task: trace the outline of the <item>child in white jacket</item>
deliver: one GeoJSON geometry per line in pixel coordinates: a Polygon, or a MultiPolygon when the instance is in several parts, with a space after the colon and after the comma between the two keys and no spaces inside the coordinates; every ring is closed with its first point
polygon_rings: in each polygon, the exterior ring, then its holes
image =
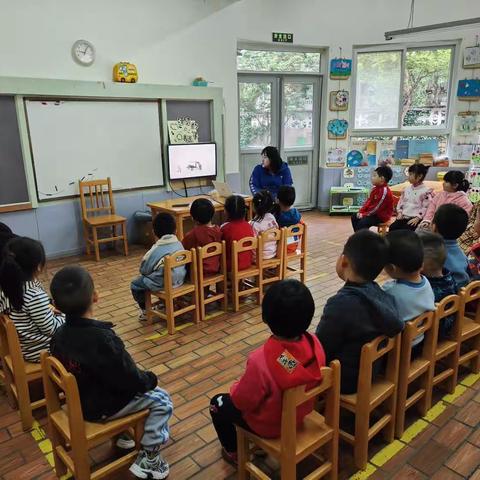
{"type": "MultiPolygon", "coordinates": [[[[253,207],[255,214],[254,219],[250,222],[256,237],[260,236],[265,231],[279,228],[278,224],[274,216],[271,212],[274,206],[273,196],[266,190],[262,190],[253,196],[253,207]]],[[[264,243],[263,258],[266,259],[270,259],[276,256],[277,248],[277,242],[273,241],[269,241],[264,243]]]]}

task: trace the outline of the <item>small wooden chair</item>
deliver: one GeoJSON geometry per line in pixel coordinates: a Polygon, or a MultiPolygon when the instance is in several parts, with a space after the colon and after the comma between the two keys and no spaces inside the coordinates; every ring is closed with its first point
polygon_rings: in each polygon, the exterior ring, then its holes
{"type": "Polygon", "coordinates": [[[221,301],[224,312],[227,312],[228,303],[227,298],[227,280],[226,257],[226,248],[225,241],[220,242],[213,242],[202,247],[197,247],[197,261],[199,306],[200,318],[203,322],[206,318],[206,305],[216,301],[221,301]],[[220,271],[216,274],[212,274],[204,275],[203,260],[213,257],[219,257],[220,271]],[[215,294],[205,299],[205,289],[209,289],[211,286],[215,286],[215,294]]]}
{"type": "Polygon", "coordinates": [[[479,373],[480,369],[480,281],[473,281],[465,287],[461,289],[460,296],[460,307],[461,327],[459,365],[469,364],[470,368],[473,373],[479,373]],[[474,313],[468,312],[466,308],[472,302],[476,302],[474,305],[475,309],[474,313]]]}
{"type": "Polygon", "coordinates": [[[459,295],[449,295],[439,302],[434,317],[434,333],[436,341],[434,356],[434,370],[432,383],[434,387],[448,380],[447,389],[448,393],[453,393],[456,387],[458,374],[459,343],[461,332],[461,322],[460,299],[459,295]],[[450,338],[442,339],[438,339],[438,334],[441,320],[451,315],[455,315],[455,320],[452,329],[450,338]],[[439,370],[440,366],[444,367],[439,370]]]}
{"type": "Polygon", "coordinates": [[[18,405],[22,426],[25,431],[30,430],[33,424],[33,416],[32,411],[43,407],[46,405],[45,397],[36,401],[31,401],[29,385],[42,379],[41,363],[31,363],[24,360],[17,332],[14,323],[5,315],[0,315],[0,343],[1,347],[0,351],[3,371],[5,376],[5,382],[7,394],[9,402],[12,406],[18,405]]]}
{"type": "Polygon", "coordinates": [[[357,393],[355,394],[342,394],[340,398],[340,407],[352,412],[355,416],[355,431],[354,436],[340,428],[340,438],[350,444],[354,446],[354,456],[356,468],[364,469],[368,460],[368,442],[382,430],[385,439],[389,444],[394,438],[396,403],[396,393],[399,363],[400,334],[393,338],[381,336],[362,346],[357,393]],[[380,377],[372,379],[373,363],[386,356],[387,364],[385,374],[380,377]],[[370,427],[370,419],[372,411],[383,404],[383,416],[370,427]]]}
{"type": "Polygon", "coordinates": [[[333,360],[328,367],[322,368],[322,380],[320,385],[307,391],[305,385],[286,390],[283,395],[281,426],[281,437],[277,439],[265,439],[237,426],[238,464],[238,480],[246,480],[250,474],[259,479],[266,480],[270,478],[250,460],[251,455],[254,448],[250,448],[250,443],[266,452],[280,462],[280,475],[282,480],[296,480],[296,465],[307,456],[312,455],[319,458],[315,452],[321,447],[326,446],[326,461],[319,467],[304,478],[313,479],[319,479],[328,474],[330,479],[336,480],[338,473],[338,443],[340,380],[340,364],[337,360],[333,360]],[[323,415],[314,410],[304,418],[303,425],[297,429],[296,418],[297,406],[319,397],[325,398],[325,411],[323,415]]]}
{"type": "Polygon", "coordinates": [[[284,251],[283,246],[283,237],[284,231],[280,229],[271,229],[262,233],[259,237],[259,251],[263,253],[265,244],[269,242],[276,242],[277,248],[275,257],[268,259],[264,259],[263,256],[261,262],[262,274],[262,280],[263,292],[266,285],[282,280],[283,274],[283,255],[284,251]]]}
{"type": "Polygon", "coordinates": [[[262,263],[262,253],[259,249],[259,242],[257,237],[246,237],[240,240],[232,242],[232,269],[230,273],[233,308],[236,313],[240,308],[240,298],[246,296],[256,294],[257,298],[257,302],[260,306],[263,297],[262,276],[261,261],[262,263]],[[243,270],[239,270],[238,261],[238,255],[243,252],[255,251],[255,263],[250,267],[243,270]]]}
{"type": "Polygon", "coordinates": [[[53,455],[57,477],[60,478],[70,470],[76,480],[96,480],[106,477],[134,462],[138,454],[145,419],[148,415],[148,409],[121,418],[103,423],[94,423],[84,421],[77,382],[73,374],[67,372],[59,360],[51,356],[46,352],[42,352],[41,361],[48,416],[48,434],[53,446],[53,455]],[[94,447],[116,437],[127,430],[133,431],[136,445],[135,449],[92,472],[88,452],[94,447]],[[63,393],[65,397],[66,406],[62,407],[59,397],[63,393]]]}
{"type": "Polygon", "coordinates": [[[296,275],[300,275],[300,279],[304,284],[306,280],[306,259],[307,225],[303,223],[299,223],[288,227],[284,227],[283,232],[283,273],[282,278],[284,279],[296,275]],[[288,252],[288,245],[295,237],[297,237],[298,246],[295,252],[291,253],[288,252]],[[299,261],[299,265],[298,268],[290,265],[291,263],[299,261]]]}
{"type": "Polygon", "coordinates": [[[406,323],[405,328],[401,335],[401,347],[399,376],[397,390],[397,404],[395,434],[399,439],[404,431],[406,410],[416,404],[422,418],[431,406],[432,398],[432,388],[434,361],[434,353],[436,342],[434,323],[434,312],[426,312],[413,320],[406,323]],[[411,359],[413,339],[424,333],[424,338],[422,346],[422,353],[418,358],[411,359]],[[419,388],[409,394],[409,386],[415,381],[419,383],[419,388]]]}
{"type": "Polygon", "coordinates": [[[90,255],[90,245],[94,247],[96,261],[100,261],[99,244],[123,240],[124,250],[126,257],[128,254],[128,248],[126,226],[126,218],[115,214],[115,209],[110,178],[105,179],[85,181],[79,181],[79,186],[83,226],[84,235],[86,246],[87,254],[90,255]],[[98,238],[97,228],[112,228],[112,235],[108,237],[98,238]],[[121,233],[117,235],[116,230],[119,225],[121,229],[121,233]],[[92,238],[90,238],[90,230],[92,234],[92,238]]]}
{"type": "Polygon", "coordinates": [[[194,323],[199,323],[197,265],[195,248],[190,250],[181,250],[165,257],[164,266],[164,290],[152,292],[148,290],[145,294],[146,309],[147,321],[152,320],[154,316],[166,321],[168,332],[171,335],[175,333],[175,317],[182,315],[188,312],[193,312],[194,323]],[[172,286],[172,270],[181,266],[189,267],[189,273],[190,279],[185,281],[181,286],[175,287],[172,286]],[[182,308],[176,309],[176,304],[179,298],[187,295],[191,295],[191,300],[190,304],[182,308]],[[165,313],[158,309],[152,308],[152,295],[163,301],[165,308],[165,313]]]}

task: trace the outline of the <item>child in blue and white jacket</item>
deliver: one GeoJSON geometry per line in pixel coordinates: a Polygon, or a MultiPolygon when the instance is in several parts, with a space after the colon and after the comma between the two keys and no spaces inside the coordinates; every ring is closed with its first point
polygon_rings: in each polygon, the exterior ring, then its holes
{"type": "MultiPolygon", "coordinates": [[[[152,291],[158,291],[164,289],[164,266],[165,256],[184,250],[182,243],[178,240],[175,234],[176,228],[175,220],[170,214],[164,213],[160,213],[155,218],[153,222],[153,229],[158,240],[145,255],[140,266],[140,276],[134,279],[131,283],[131,289],[133,297],[138,304],[141,310],[139,318],[141,321],[146,319],[145,304],[145,292],[149,290],[152,291]]],[[[185,265],[172,269],[172,286],[175,287],[181,286],[184,282],[186,274],[186,270],[185,265]]]]}

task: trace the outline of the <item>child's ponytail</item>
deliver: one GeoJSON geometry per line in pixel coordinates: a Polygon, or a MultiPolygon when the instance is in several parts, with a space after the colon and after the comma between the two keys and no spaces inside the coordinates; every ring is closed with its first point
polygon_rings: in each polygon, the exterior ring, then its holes
{"type": "Polygon", "coordinates": [[[466,179],[464,173],[460,171],[455,170],[451,170],[446,173],[444,177],[444,181],[449,183],[452,185],[456,185],[456,191],[460,191],[467,192],[470,187],[470,183],[466,179]]]}
{"type": "Polygon", "coordinates": [[[46,260],[43,245],[38,241],[25,237],[18,237],[11,240],[5,245],[0,262],[0,289],[4,292],[14,310],[19,310],[23,307],[24,299],[24,283],[32,279],[39,269],[43,268],[46,260]]]}
{"type": "Polygon", "coordinates": [[[262,221],[266,214],[271,212],[273,208],[274,203],[273,198],[270,192],[266,190],[262,190],[255,194],[253,198],[253,205],[255,213],[254,221],[262,221]]]}

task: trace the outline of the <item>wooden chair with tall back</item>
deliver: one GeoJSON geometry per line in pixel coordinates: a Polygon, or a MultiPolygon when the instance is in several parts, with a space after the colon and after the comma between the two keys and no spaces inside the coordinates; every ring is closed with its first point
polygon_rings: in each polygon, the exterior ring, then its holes
{"type": "Polygon", "coordinates": [[[397,382],[399,367],[400,334],[393,338],[381,336],[362,346],[357,392],[353,394],[341,394],[340,399],[340,407],[352,412],[355,416],[355,431],[353,435],[345,431],[340,427],[340,438],[353,446],[355,463],[357,468],[364,469],[368,460],[368,446],[371,439],[383,430],[385,441],[389,443],[393,441],[394,437],[397,388],[397,382]],[[378,361],[384,357],[388,358],[384,375],[372,378],[374,362],[378,361]],[[383,409],[383,416],[370,427],[371,413],[381,405],[383,409]]]}
{"type": "Polygon", "coordinates": [[[270,478],[250,460],[251,455],[257,446],[279,461],[280,465],[280,479],[285,480],[296,480],[296,465],[306,457],[312,455],[319,459],[315,451],[325,446],[325,459],[321,459],[323,463],[305,478],[312,479],[318,479],[328,475],[331,480],[336,480],[338,473],[338,454],[340,375],[340,364],[338,360],[333,360],[328,367],[322,368],[322,379],[320,385],[309,390],[304,386],[295,387],[285,391],[283,395],[281,425],[281,437],[277,439],[265,439],[237,426],[238,464],[238,480],[246,480],[250,474],[259,479],[266,480],[270,478]],[[317,398],[325,399],[325,405],[324,416],[314,410],[304,418],[303,425],[297,429],[296,414],[299,405],[317,398]]]}
{"type": "Polygon", "coordinates": [[[473,373],[480,373],[480,281],[473,281],[460,290],[460,305],[461,327],[459,365],[469,365],[470,369],[473,373]],[[469,309],[470,305],[474,308],[469,309]]]}
{"type": "Polygon", "coordinates": [[[165,257],[164,264],[164,289],[160,291],[146,291],[145,296],[147,321],[152,320],[154,316],[166,321],[168,333],[172,335],[175,333],[175,317],[191,312],[195,323],[199,323],[198,286],[196,252],[194,248],[190,250],[181,250],[165,257]],[[184,283],[177,287],[173,287],[172,278],[172,270],[182,266],[189,269],[189,279],[188,272],[184,283]],[[156,297],[164,303],[164,313],[161,308],[155,309],[152,304],[152,296],[156,297]],[[176,308],[181,298],[187,296],[191,296],[190,304],[180,308],[176,308]]]}
{"type": "Polygon", "coordinates": [[[291,276],[300,275],[300,279],[304,284],[306,280],[306,257],[307,225],[303,223],[299,223],[288,227],[283,227],[283,273],[282,278],[286,278],[291,276]],[[297,249],[293,252],[289,252],[289,245],[293,243],[297,243],[297,249]],[[299,266],[294,266],[291,264],[299,262],[299,266]]]}
{"type": "Polygon", "coordinates": [[[260,243],[257,237],[245,237],[238,241],[232,241],[232,259],[231,264],[232,268],[230,274],[233,309],[236,313],[240,308],[240,300],[242,297],[255,294],[257,297],[257,302],[260,306],[263,297],[262,276],[262,255],[259,246],[260,243]],[[238,255],[243,252],[255,252],[255,262],[248,268],[243,270],[239,270],[238,255]]]}
{"type": "Polygon", "coordinates": [[[422,418],[431,406],[432,398],[434,359],[434,353],[436,345],[434,322],[434,311],[423,313],[412,321],[407,322],[401,336],[400,365],[397,389],[397,401],[395,435],[400,438],[404,431],[406,410],[416,404],[422,418]],[[421,352],[416,358],[412,358],[412,341],[423,333],[424,339],[422,343],[421,352]],[[413,392],[411,385],[417,385],[413,392]]]}
{"type": "Polygon", "coordinates": [[[275,256],[270,259],[262,259],[261,265],[262,269],[262,275],[261,280],[263,288],[262,289],[262,293],[265,291],[265,286],[283,279],[283,258],[284,256],[283,241],[284,230],[280,229],[269,229],[261,234],[259,237],[259,251],[263,253],[265,244],[269,242],[275,242],[277,247],[275,256]]]}
{"type": "Polygon", "coordinates": [[[53,455],[57,477],[60,478],[70,470],[76,480],[98,480],[107,476],[114,479],[113,473],[133,463],[138,453],[145,420],[148,415],[148,410],[137,412],[122,418],[102,423],[95,423],[84,421],[77,382],[73,374],[67,372],[59,360],[51,356],[46,352],[42,352],[41,359],[44,386],[46,397],[48,417],[48,434],[53,446],[53,455]],[[135,449],[107,464],[93,471],[89,459],[89,450],[96,446],[113,439],[126,430],[133,431],[136,445],[135,449]],[[65,398],[66,405],[62,407],[59,397],[62,393],[65,398]]]}
{"type": "Polygon", "coordinates": [[[202,247],[197,247],[197,270],[198,284],[199,306],[200,318],[203,322],[206,318],[206,305],[217,301],[221,301],[223,310],[226,313],[228,304],[227,299],[227,280],[226,257],[226,250],[225,241],[221,242],[213,242],[202,247]],[[204,274],[204,260],[210,258],[218,257],[220,268],[217,274],[204,274]],[[207,297],[205,295],[205,290],[211,287],[215,287],[215,293],[207,297]]]}
{"type": "Polygon", "coordinates": [[[100,261],[99,244],[122,240],[124,248],[125,255],[128,256],[128,248],[126,226],[126,218],[118,215],[116,215],[110,178],[104,179],[85,181],[79,181],[79,186],[81,205],[83,228],[86,245],[87,254],[90,255],[91,249],[93,245],[96,261],[100,261]],[[106,229],[111,228],[112,235],[110,236],[99,238],[97,229],[106,229]],[[117,235],[117,227],[121,228],[121,232],[117,235]],[[90,239],[90,232],[92,236],[90,239]]]}
{"type": "Polygon", "coordinates": [[[23,357],[17,332],[14,323],[5,315],[0,314],[0,351],[8,399],[12,406],[18,405],[22,426],[24,430],[31,430],[33,423],[33,416],[32,411],[46,406],[45,397],[34,401],[31,400],[30,384],[39,382],[42,378],[41,363],[34,363],[26,362],[23,357]]]}
{"type": "Polygon", "coordinates": [[[460,299],[460,295],[449,295],[439,302],[436,309],[434,317],[434,327],[436,342],[434,357],[433,387],[447,381],[447,386],[446,390],[450,393],[453,393],[457,385],[459,352],[461,331],[461,320],[460,299]],[[441,321],[450,316],[454,316],[454,321],[449,338],[438,338],[438,334],[441,321]]]}

